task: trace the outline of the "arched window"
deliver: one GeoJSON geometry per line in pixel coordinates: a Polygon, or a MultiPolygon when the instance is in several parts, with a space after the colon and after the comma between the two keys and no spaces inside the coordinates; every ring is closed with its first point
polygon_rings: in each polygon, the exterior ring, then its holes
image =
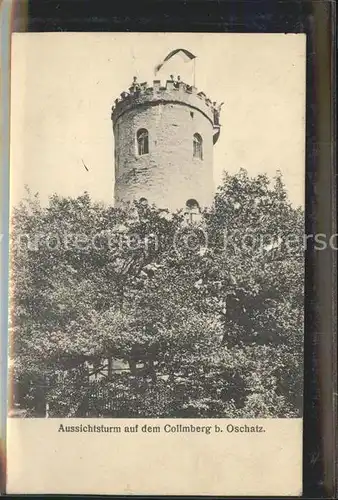
{"type": "Polygon", "coordinates": [[[148,131],[145,129],[139,129],[137,132],[137,146],[138,154],[141,155],[148,154],[149,152],[149,138],[148,131]]]}
{"type": "Polygon", "coordinates": [[[197,133],[195,133],[193,137],[193,157],[201,159],[203,159],[203,141],[201,136],[197,133]]]}
{"type": "Polygon", "coordinates": [[[190,222],[192,222],[200,220],[201,214],[201,212],[199,204],[196,199],[188,199],[186,203],[186,215],[187,215],[190,222]]]}

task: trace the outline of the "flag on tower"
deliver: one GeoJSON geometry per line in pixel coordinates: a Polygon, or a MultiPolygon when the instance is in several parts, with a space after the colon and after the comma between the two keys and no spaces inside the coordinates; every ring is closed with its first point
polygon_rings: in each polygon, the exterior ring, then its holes
{"type": "Polygon", "coordinates": [[[186,62],[188,62],[196,58],[196,56],[189,51],[185,49],[176,49],[172,51],[167,55],[163,61],[155,66],[155,75],[162,67],[166,62],[170,60],[173,56],[178,55],[186,62]]]}

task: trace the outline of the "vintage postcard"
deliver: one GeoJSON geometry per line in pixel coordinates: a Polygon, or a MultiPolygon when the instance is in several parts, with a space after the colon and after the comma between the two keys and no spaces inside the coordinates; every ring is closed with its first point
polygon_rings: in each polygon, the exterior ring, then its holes
{"type": "Polygon", "coordinates": [[[305,92],[306,36],[301,34],[117,33],[15,33],[12,39],[11,104],[10,386],[11,398],[8,419],[8,493],[58,494],[227,495],[231,496],[300,495],[302,491],[302,435],[305,141],[305,92]]]}

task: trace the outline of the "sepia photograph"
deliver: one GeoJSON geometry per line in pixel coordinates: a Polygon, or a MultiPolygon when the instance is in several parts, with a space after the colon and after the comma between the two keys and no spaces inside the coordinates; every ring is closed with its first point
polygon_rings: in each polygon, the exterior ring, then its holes
{"type": "Polygon", "coordinates": [[[219,419],[298,419],[302,417],[303,379],[305,125],[305,36],[288,34],[94,33],[15,33],[12,44],[10,279],[10,343],[9,364],[11,384],[9,418],[219,419]]]}

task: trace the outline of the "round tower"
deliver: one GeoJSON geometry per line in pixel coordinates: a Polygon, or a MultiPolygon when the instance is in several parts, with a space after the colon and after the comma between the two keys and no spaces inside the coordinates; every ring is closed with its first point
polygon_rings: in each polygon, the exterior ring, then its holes
{"type": "Polygon", "coordinates": [[[195,200],[201,208],[211,204],[214,192],[213,175],[213,147],[217,140],[220,132],[219,119],[219,111],[207,96],[195,88],[179,81],[167,81],[163,87],[158,79],[149,88],[146,83],[138,85],[135,79],[128,92],[123,92],[120,98],[116,99],[112,111],[112,117],[115,145],[115,204],[126,201],[145,199],[150,204],[155,203],[159,208],[180,209],[185,207],[188,201],[195,200]]]}

